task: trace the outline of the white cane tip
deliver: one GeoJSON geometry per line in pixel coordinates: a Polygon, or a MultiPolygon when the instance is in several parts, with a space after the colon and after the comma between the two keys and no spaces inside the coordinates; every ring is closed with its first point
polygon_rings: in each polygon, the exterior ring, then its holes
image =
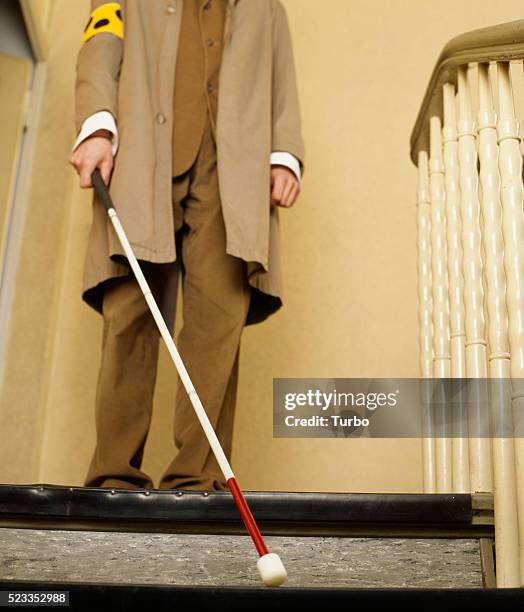
{"type": "Polygon", "coordinates": [[[279,586],[284,583],[287,577],[287,572],[279,556],[274,553],[267,553],[259,558],[257,562],[257,567],[263,582],[267,586],[272,586],[274,587],[279,586]]]}

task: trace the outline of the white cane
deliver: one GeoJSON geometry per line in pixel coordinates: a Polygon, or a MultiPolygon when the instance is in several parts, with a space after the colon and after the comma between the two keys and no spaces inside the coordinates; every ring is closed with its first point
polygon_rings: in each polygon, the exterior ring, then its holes
{"type": "Polygon", "coordinates": [[[268,549],[241,490],[238,485],[233,472],[186,369],[174,342],[150,289],[121,224],[108,190],[98,169],[92,173],[92,182],[97,193],[106,210],[122,246],[126,256],[172,359],[213,452],[221,469],[239,512],[259,555],[257,566],[264,584],[268,586],[279,586],[286,580],[287,573],[279,556],[274,553],[269,553],[268,549]]]}

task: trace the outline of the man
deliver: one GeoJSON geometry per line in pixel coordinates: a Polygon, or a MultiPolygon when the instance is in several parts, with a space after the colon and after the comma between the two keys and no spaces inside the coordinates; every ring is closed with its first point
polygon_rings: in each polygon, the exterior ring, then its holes
{"type": "MultiPolygon", "coordinates": [[[[123,225],[168,324],[173,330],[178,272],[182,272],[183,324],[176,344],[225,451],[230,456],[237,386],[240,337],[244,326],[262,321],[282,305],[278,241],[278,207],[291,207],[299,194],[304,157],[293,55],[286,14],[280,0],[172,0],[104,2],[94,1],[77,62],[76,101],[77,142],[69,161],[79,173],[81,187],[91,187],[91,172],[98,167],[110,190],[123,225]]],[[[152,479],[140,468],[150,423],[160,336],[103,208],[95,195],[84,277],[83,300],[104,315],[102,355],[96,398],[96,447],[84,485],[116,488],[153,487],[152,479]]],[[[226,489],[226,484],[181,385],[176,398],[174,443],[179,451],[161,478],[159,488],[226,489]]]]}

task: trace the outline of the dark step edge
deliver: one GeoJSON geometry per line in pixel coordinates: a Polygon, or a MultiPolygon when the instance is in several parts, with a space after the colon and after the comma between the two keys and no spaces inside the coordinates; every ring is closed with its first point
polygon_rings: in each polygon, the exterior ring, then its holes
{"type": "MultiPolygon", "coordinates": [[[[368,523],[293,521],[257,521],[264,535],[290,537],[297,536],[320,537],[389,538],[461,539],[494,538],[494,525],[487,524],[452,523],[448,524],[426,523],[368,523]]],[[[47,517],[5,517],[0,515],[0,528],[25,529],[42,529],[117,532],[124,532],[205,535],[248,535],[241,520],[220,522],[207,520],[196,521],[122,520],[117,518],[93,520],[47,517]]]]}
{"type": "MultiPolygon", "coordinates": [[[[178,492],[170,491],[86,488],[42,485],[0,485],[0,516],[36,517],[40,516],[83,519],[114,519],[116,514],[120,520],[206,521],[235,521],[238,513],[228,492],[178,492]]],[[[246,498],[256,518],[261,521],[311,521],[312,515],[316,522],[327,523],[331,522],[376,523],[421,523],[464,524],[471,523],[473,516],[471,495],[461,494],[368,494],[272,492],[246,492],[246,498]]]]}
{"type": "Polygon", "coordinates": [[[524,589],[432,589],[408,588],[362,589],[289,587],[267,588],[262,586],[244,587],[190,586],[132,584],[128,585],[92,583],[0,580],[0,591],[69,591],[70,608],[75,609],[78,602],[81,607],[100,603],[106,606],[118,604],[120,610],[124,606],[146,604],[152,609],[160,609],[152,606],[188,603],[201,609],[248,609],[262,609],[269,604],[276,605],[279,609],[279,604],[306,603],[310,610],[313,604],[342,603],[369,605],[384,603],[398,603],[404,611],[409,609],[440,612],[444,609],[448,612],[470,610],[487,610],[501,612],[511,612],[524,609],[524,589]]]}

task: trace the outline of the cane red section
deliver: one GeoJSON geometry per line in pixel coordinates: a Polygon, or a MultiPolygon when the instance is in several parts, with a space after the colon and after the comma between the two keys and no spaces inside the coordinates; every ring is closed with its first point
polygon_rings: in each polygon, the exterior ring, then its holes
{"type": "Polygon", "coordinates": [[[267,554],[269,552],[261,533],[245,499],[234,477],[233,477],[226,481],[228,486],[245,525],[260,556],[267,554]]]}

